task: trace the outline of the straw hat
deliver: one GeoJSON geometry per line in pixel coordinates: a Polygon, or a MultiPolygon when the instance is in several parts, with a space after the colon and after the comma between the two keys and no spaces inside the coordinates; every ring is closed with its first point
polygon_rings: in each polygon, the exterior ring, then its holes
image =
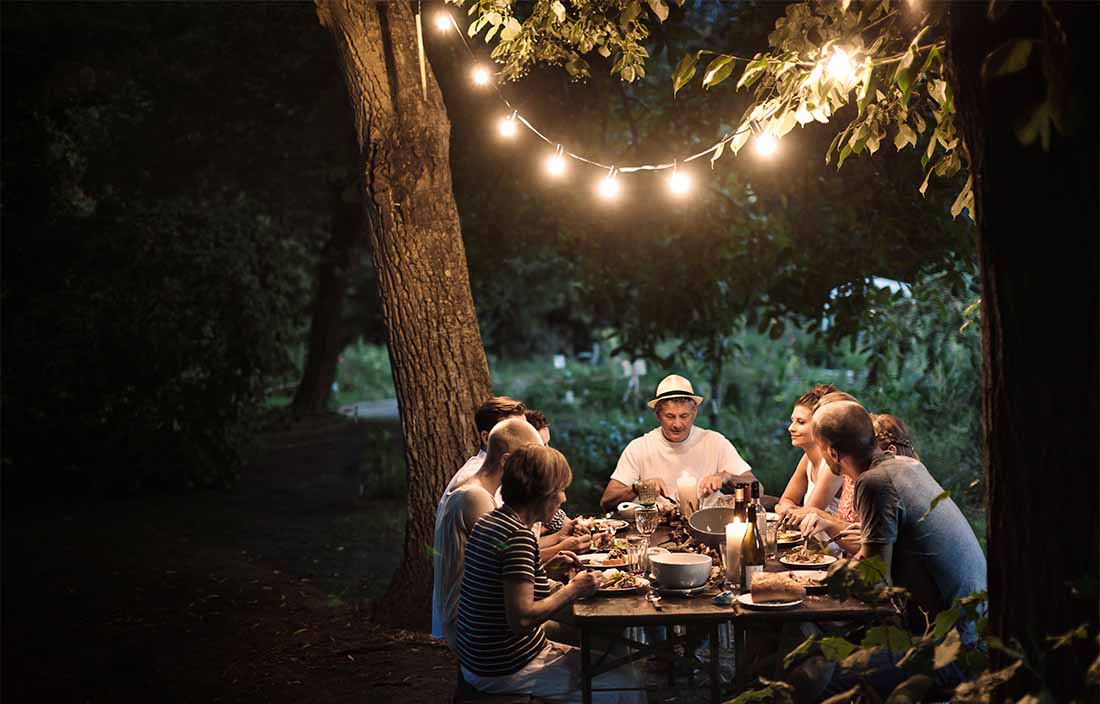
{"type": "Polygon", "coordinates": [[[676,374],[672,374],[667,376],[658,384],[655,397],[647,403],[648,407],[655,408],[657,403],[664,400],[674,398],[689,398],[694,400],[698,406],[703,402],[703,397],[695,394],[691,382],[685,378],[676,374]]]}

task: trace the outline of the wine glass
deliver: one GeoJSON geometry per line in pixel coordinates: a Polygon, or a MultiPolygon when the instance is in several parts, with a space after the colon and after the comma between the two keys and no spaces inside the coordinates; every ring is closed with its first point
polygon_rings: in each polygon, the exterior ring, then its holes
{"type": "Polygon", "coordinates": [[[655,506],[642,506],[636,509],[635,514],[635,524],[638,531],[644,538],[644,543],[642,547],[645,562],[648,563],[648,553],[650,537],[658,527],[660,515],[659,509],[655,506]]]}

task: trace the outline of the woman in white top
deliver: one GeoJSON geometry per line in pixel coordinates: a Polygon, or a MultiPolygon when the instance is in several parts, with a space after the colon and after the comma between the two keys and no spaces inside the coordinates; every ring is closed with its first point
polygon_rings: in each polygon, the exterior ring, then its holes
{"type": "Polygon", "coordinates": [[[832,384],[818,384],[798,399],[792,411],[789,432],[792,445],[803,450],[803,454],[776,507],[776,511],[782,518],[799,516],[815,508],[836,513],[839,496],[843,486],[843,477],[835,475],[830,471],[818,449],[813,433],[812,420],[813,409],[820,399],[827,394],[837,392],[832,384]]]}

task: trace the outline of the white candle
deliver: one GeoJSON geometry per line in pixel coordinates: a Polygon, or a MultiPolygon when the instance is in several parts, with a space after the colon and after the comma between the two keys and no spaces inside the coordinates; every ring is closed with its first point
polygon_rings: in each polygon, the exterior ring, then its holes
{"type": "Polygon", "coordinates": [[[740,586],[740,568],[741,544],[748,524],[737,521],[726,525],[725,553],[726,557],[726,578],[733,586],[740,586]]]}
{"type": "Polygon", "coordinates": [[[688,474],[686,469],[677,480],[677,499],[679,503],[681,513],[685,518],[689,518],[698,507],[698,501],[697,480],[688,474]]]}

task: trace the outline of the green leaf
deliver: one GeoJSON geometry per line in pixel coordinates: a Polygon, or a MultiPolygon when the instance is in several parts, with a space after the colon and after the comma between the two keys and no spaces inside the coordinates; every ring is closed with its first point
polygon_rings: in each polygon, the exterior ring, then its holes
{"type": "Polygon", "coordinates": [[[911,83],[911,73],[907,70],[899,70],[895,76],[895,81],[901,92],[902,105],[906,105],[909,98],[909,91],[911,83]]]}
{"type": "Polygon", "coordinates": [[[1031,39],[1014,39],[1003,44],[988,54],[983,65],[983,73],[990,76],[990,69],[994,78],[1015,73],[1020,71],[1027,67],[1034,47],[1037,42],[1031,39]]]}
{"type": "Polygon", "coordinates": [[[504,27],[500,34],[501,40],[507,42],[515,38],[522,30],[521,24],[513,17],[508,17],[504,27]]]}
{"type": "Polygon", "coordinates": [[[911,127],[904,123],[898,124],[898,132],[894,139],[894,143],[898,151],[910,144],[915,146],[917,141],[917,136],[911,127]]]}
{"type": "Polygon", "coordinates": [[[798,656],[808,652],[816,640],[816,636],[811,633],[801,644],[791,651],[784,657],[783,664],[783,668],[785,669],[789,668],[791,664],[798,656]]]}
{"type": "Polygon", "coordinates": [[[963,188],[958,195],[952,205],[950,210],[953,220],[965,209],[969,212],[971,219],[975,219],[974,214],[974,197],[972,189],[973,178],[972,173],[963,188]]]}
{"type": "Polygon", "coordinates": [[[635,70],[633,66],[627,66],[622,69],[621,74],[621,79],[629,83],[635,79],[635,70]]]}
{"type": "Polygon", "coordinates": [[[620,16],[620,26],[624,29],[641,14],[641,7],[639,2],[635,1],[632,2],[625,8],[620,16]]]}
{"type": "Polygon", "coordinates": [[[960,703],[967,702],[988,702],[994,689],[1012,678],[1016,672],[1023,664],[1023,660],[1021,659],[998,671],[982,673],[976,680],[965,682],[956,687],[952,701],[960,703]]]}
{"type": "Polygon", "coordinates": [[[728,78],[732,71],[734,63],[734,57],[727,55],[720,55],[709,63],[704,75],[703,82],[704,88],[709,88],[728,78]]]}
{"type": "Polygon", "coordinates": [[[1023,146],[1028,146],[1034,142],[1036,137],[1040,138],[1043,151],[1049,150],[1051,121],[1050,105],[1048,101],[1044,101],[1037,106],[1029,119],[1015,130],[1016,135],[1023,146]]]}
{"type": "Polygon", "coordinates": [[[887,574],[886,566],[883,560],[875,555],[855,562],[855,572],[863,583],[867,585],[875,585],[886,580],[887,574]]]}
{"type": "Polygon", "coordinates": [[[498,12],[493,11],[486,13],[485,18],[488,23],[494,26],[500,25],[502,21],[502,15],[498,12]]]}
{"type": "Polygon", "coordinates": [[[763,71],[768,67],[768,58],[757,55],[754,60],[748,63],[736,87],[738,90],[743,87],[749,87],[763,75],[763,71]]]}
{"type": "Polygon", "coordinates": [[[876,647],[871,648],[861,648],[856,650],[850,655],[840,662],[840,667],[847,670],[858,670],[870,668],[871,661],[878,653],[882,652],[882,648],[876,647]]]}
{"type": "Polygon", "coordinates": [[[838,161],[838,170],[843,164],[848,155],[852,152],[852,147],[846,144],[841,150],[839,154],[838,161]]]}
{"type": "Polygon", "coordinates": [[[985,640],[987,644],[991,649],[1000,651],[1010,656],[1023,659],[1024,655],[1019,649],[1007,645],[998,637],[994,635],[987,635],[985,640]]]}
{"type": "Polygon", "coordinates": [[[943,611],[938,614],[934,621],[933,637],[938,640],[944,637],[955,625],[959,617],[959,610],[955,608],[951,608],[943,611]]]}
{"type": "Polygon", "coordinates": [[[860,646],[866,648],[883,647],[895,653],[901,654],[906,652],[912,644],[912,638],[908,632],[895,626],[885,625],[869,628],[860,646]]]}
{"type": "Polygon", "coordinates": [[[938,46],[932,46],[929,52],[919,71],[918,76],[923,75],[927,72],[933,62],[934,61],[938,61],[942,67],[942,58],[941,60],[938,46]]]}
{"type": "Polygon", "coordinates": [[[823,655],[829,660],[833,662],[838,662],[848,657],[858,647],[843,638],[835,637],[826,637],[820,641],[820,645],[823,655]]]}
{"type": "Polygon", "coordinates": [[[662,24],[668,17],[669,11],[668,5],[662,0],[648,0],[649,6],[662,24]]]}
{"type": "Polygon", "coordinates": [[[933,664],[934,669],[938,670],[954,662],[958,656],[962,645],[959,633],[957,629],[953,628],[948,633],[943,642],[935,647],[933,664]]]}
{"type": "MultiPolygon", "coordinates": [[[[945,490],[933,498],[927,511],[918,519],[917,523],[923,522],[940,503],[945,500],[950,499],[952,494],[950,490],[945,490]]],[[[922,187],[921,192],[923,194],[927,184],[928,178],[926,175],[925,183],[922,187]]],[[[941,164],[948,160],[944,159],[939,162],[941,164]]]]}
{"type": "Polygon", "coordinates": [[[885,704],[915,704],[923,701],[926,693],[934,682],[928,675],[918,674],[910,677],[897,686],[886,699],[885,704]]]}
{"type": "Polygon", "coordinates": [[[698,59],[698,54],[694,52],[688,52],[679,63],[673,74],[673,87],[675,96],[681,88],[689,83],[696,74],[696,66],[698,59]]]}

